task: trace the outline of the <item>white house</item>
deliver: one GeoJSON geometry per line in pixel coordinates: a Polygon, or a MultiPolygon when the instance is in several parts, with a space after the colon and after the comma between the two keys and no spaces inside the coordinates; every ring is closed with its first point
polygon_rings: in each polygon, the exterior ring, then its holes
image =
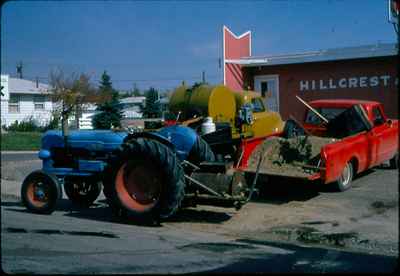
{"type": "Polygon", "coordinates": [[[139,97],[130,97],[124,98],[120,100],[120,104],[122,108],[123,115],[125,119],[129,119],[142,118],[143,116],[142,110],[145,105],[145,101],[146,97],[141,96],[139,97]]]}
{"type": "Polygon", "coordinates": [[[31,117],[37,121],[39,125],[44,125],[48,123],[51,117],[53,106],[50,96],[49,86],[45,84],[23,79],[13,78],[8,75],[1,75],[1,84],[2,88],[1,101],[1,125],[9,126],[17,120],[19,122],[27,120],[31,117]]]}

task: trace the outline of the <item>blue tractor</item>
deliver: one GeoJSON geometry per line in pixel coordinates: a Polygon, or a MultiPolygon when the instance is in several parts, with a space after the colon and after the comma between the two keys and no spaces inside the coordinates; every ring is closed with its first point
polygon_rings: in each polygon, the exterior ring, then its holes
{"type": "Polygon", "coordinates": [[[139,219],[165,219],[174,214],[180,206],[191,203],[210,204],[224,206],[234,206],[238,208],[251,196],[251,189],[247,187],[243,172],[230,169],[226,162],[216,162],[214,154],[205,140],[189,127],[174,125],[151,132],[132,133],[104,130],[71,131],[66,142],[60,131],[47,131],[42,138],[42,144],[39,156],[43,163],[42,169],[33,172],[26,177],[21,188],[22,203],[30,210],[37,213],[50,214],[55,210],[57,200],[62,197],[62,185],[67,196],[72,202],[84,206],[90,206],[98,197],[102,190],[110,206],[115,210],[139,219]]]}

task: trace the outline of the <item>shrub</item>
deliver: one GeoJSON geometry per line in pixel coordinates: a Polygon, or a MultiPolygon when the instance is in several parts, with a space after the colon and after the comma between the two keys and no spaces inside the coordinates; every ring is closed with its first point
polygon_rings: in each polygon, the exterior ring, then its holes
{"type": "Polygon", "coordinates": [[[41,132],[42,131],[44,132],[48,130],[59,129],[60,124],[60,120],[61,121],[59,116],[53,114],[48,124],[41,128],[41,132]]]}
{"type": "Polygon", "coordinates": [[[17,122],[19,121],[17,120],[13,123],[7,128],[8,131],[23,132],[32,132],[39,131],[41,130],[36,120],[31,116],[21,122],[17,122]]]}

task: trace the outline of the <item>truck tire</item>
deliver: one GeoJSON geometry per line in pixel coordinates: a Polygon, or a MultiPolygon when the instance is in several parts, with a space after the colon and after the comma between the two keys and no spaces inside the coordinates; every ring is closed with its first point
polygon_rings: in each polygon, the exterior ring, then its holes
{"type": "Polygon", "coordinates": [[[213,152],[208,144],[202,137],[198,136],[188,156],[188,161],[196,165],[198,165],[202,162],[213,162],[216,160],[215,156],[213,152]]]}
{"type": "Polygon", "coordinates": [[[61,197],[61,189],[57,179],[55,176],[48,174],[41,170],[36,170],[31,173],[25,178],[21,187],[21,199],[24,206],[29,210],[35,213],[44,214],[51,214],[55,209],[56,204],[57,200],[61,197]]]}
{"type": "Polygon", "coordinates": [[[340,192],[343,192],[347,190],[351,187],[354,174],[354,170],[353,166],[351,162],[348,162],[344,168],[341,175],[337,181],[335,182],[336,186],[336,190],[340,192]]]}
{"type": "Polygon", "coordinates": [[[399,155],[397,152],[393,158],[389,160],[389,168],[392,169],[398,169],[399,167],[399,155]]]}
{"type": "Polygon", "coordinates": [[[140,138],[130,140],[130,141],[122,145],[109,165],[105,175],[109,186],[104,183],[111,207],[114,209],[121,209],[128,215],[140,220],[145,220],[149,219],[156,220],[167,218],[174,214],[183,200],[185,184],[184,173],[176,154],[168,147],[152,139],[140,138]]]}
{"type": "Polygon", "coordinates": [[[102,186],[99,180],[88,177],[66,177],[64,181],[64,191],[67,196],[73,203],[81,206],[88,207],[93,204],[93,203],[98,197],[101,191],[102,186]]]}

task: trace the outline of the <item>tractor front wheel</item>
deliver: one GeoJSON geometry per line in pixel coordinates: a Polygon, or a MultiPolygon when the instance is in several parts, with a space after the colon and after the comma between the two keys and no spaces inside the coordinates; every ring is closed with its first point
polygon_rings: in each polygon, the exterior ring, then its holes
{"type": "Polygon", "coordinates": [[[64,189],[65,193],[70,200],[75,204],[82,206],[88,207],[93,204],[93,203],[98,197],[101,191],[102,187],[101,182],[95,179],[88,177],[66,177],[64,181],[64,189]]]}
{"type": "Polygon", "coordinates": [[[48,174],[41,170],[38,170],[31,173],[27,176],[23,182],[21,189],[21,198],[22,202],[27,208],[29,210],[36,213],[45,214],[51,214],[55,209],[57,199],[61,197],[61,190],[58,181],[55,176],[48,174]]]}

